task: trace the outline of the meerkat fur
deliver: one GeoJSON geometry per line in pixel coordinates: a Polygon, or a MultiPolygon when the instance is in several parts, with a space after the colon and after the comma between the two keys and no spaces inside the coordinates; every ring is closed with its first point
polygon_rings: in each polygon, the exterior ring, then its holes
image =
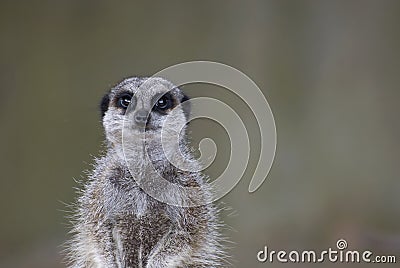
{"type": "Polygon", "coordinates": [[[199,165],[192,155],[187,141],[185,124],[190,107],[181,105],[188,99],[184,93],[170,82],[162,78],[131,77],[124,80],[113,87],[104,97],[101,103],[102,122],[105,132],[107,149],[103,156],[95,160],[94,168],[81,190],[74,209],[72,235],[67,247],[69,267],[78,268],[125,268],[132,267],[149,268],[184,267],[224,267],[226,254],[223,249],[221,231],[223,225],[218,217],[219,211],[211,201],[212,191],[206,178],[201,172],[181,170],[170,163],[166,155],[173,157],[180,154],[190,161],[196,171],[199,165]],[[170,183],[186,187],[190,186],[197,187],[199,193],[194,197],[188,197],[184,193],[176,192],[161,193],[183,201],[186,205],[189,198],[196,199],[190,201],[201,205],[191,206],[178,206],[159,201],[148,194],[138,185],[138,181],[153,182],[150,167],[155,170],[170,183]],[[161,131],[165,117],[175,109],[170,129],[183,125],[178,147],[175,140],[167,141],[162,147],[160,141],[161,131]],[[144,146],[128,146],[141,139],[146,135],[144,146]],[[135,128],[137,123],[143,125],[145,134],[135,128]],[[145,119],[143,111],[148,113],[145,119]]]}

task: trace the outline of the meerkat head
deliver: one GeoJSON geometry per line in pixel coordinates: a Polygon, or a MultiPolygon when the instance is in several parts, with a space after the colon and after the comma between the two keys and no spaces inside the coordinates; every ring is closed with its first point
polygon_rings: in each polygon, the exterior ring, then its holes
{"type": "Polygon", "coordinates": [[[187,118],[190,111],[188,104],[182,105],[188,98],[181,90],[170,82],[162,78],[132,77],[124,80],[113,87],[103,98],[100,105],[103,124],[107,140],[113,146],[120,144],[122,140],[122,129],[130,131],[124,133],[124,138],[127,134],[135,138],[143,137],[143,132],[146,132],[146,137],[159,137],[167,119],[168,115],[174,117],[168,119],[168,128],[180,131],[182,126],[186,124],[187,118]]]}

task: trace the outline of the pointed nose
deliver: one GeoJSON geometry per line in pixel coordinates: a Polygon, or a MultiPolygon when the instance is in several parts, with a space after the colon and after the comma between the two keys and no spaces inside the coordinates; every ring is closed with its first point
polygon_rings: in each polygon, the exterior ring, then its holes
{"type": "Polygon", "coordinates": [[[139,110],[135,113],[134,118],[135,122],[139,125],[144,126],[146,123],[150,118],[150,112],[146,110],[139,110]]]}

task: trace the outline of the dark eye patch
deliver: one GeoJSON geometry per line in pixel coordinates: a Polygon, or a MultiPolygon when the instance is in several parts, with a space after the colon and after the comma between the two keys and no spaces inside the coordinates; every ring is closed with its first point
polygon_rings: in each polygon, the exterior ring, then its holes
{"type": "Polygon", "coordinates": [[[134,98],[132,93],[130,92],[122,92],[115,97],[115,103],[116,107],[121,108],[125,110],[127,109],[129,105],[131,105],[133,109],[135,104],[136,106],[136,103],[135,98],[134,98]]]}
{"type": "Polygon", "coordinates": [[[153,99],[154,107],[153,105],[153,110],[164,114],[169,110],[175,107],[176,105],[176,101],[172,94],[168,92],[167,93],[157,96],[153,99]]]}

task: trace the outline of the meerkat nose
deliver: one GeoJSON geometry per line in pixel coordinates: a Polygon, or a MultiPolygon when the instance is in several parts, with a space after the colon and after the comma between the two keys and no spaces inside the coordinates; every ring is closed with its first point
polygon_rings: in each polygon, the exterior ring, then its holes
{"type": "Polygon", "coordinates": [[[150,112],[146,110],[142,109],[136,112],[134,116],[134,119],[137,124],[142,126],[146,124],[146,123],[150,118],[150,112]]]}

